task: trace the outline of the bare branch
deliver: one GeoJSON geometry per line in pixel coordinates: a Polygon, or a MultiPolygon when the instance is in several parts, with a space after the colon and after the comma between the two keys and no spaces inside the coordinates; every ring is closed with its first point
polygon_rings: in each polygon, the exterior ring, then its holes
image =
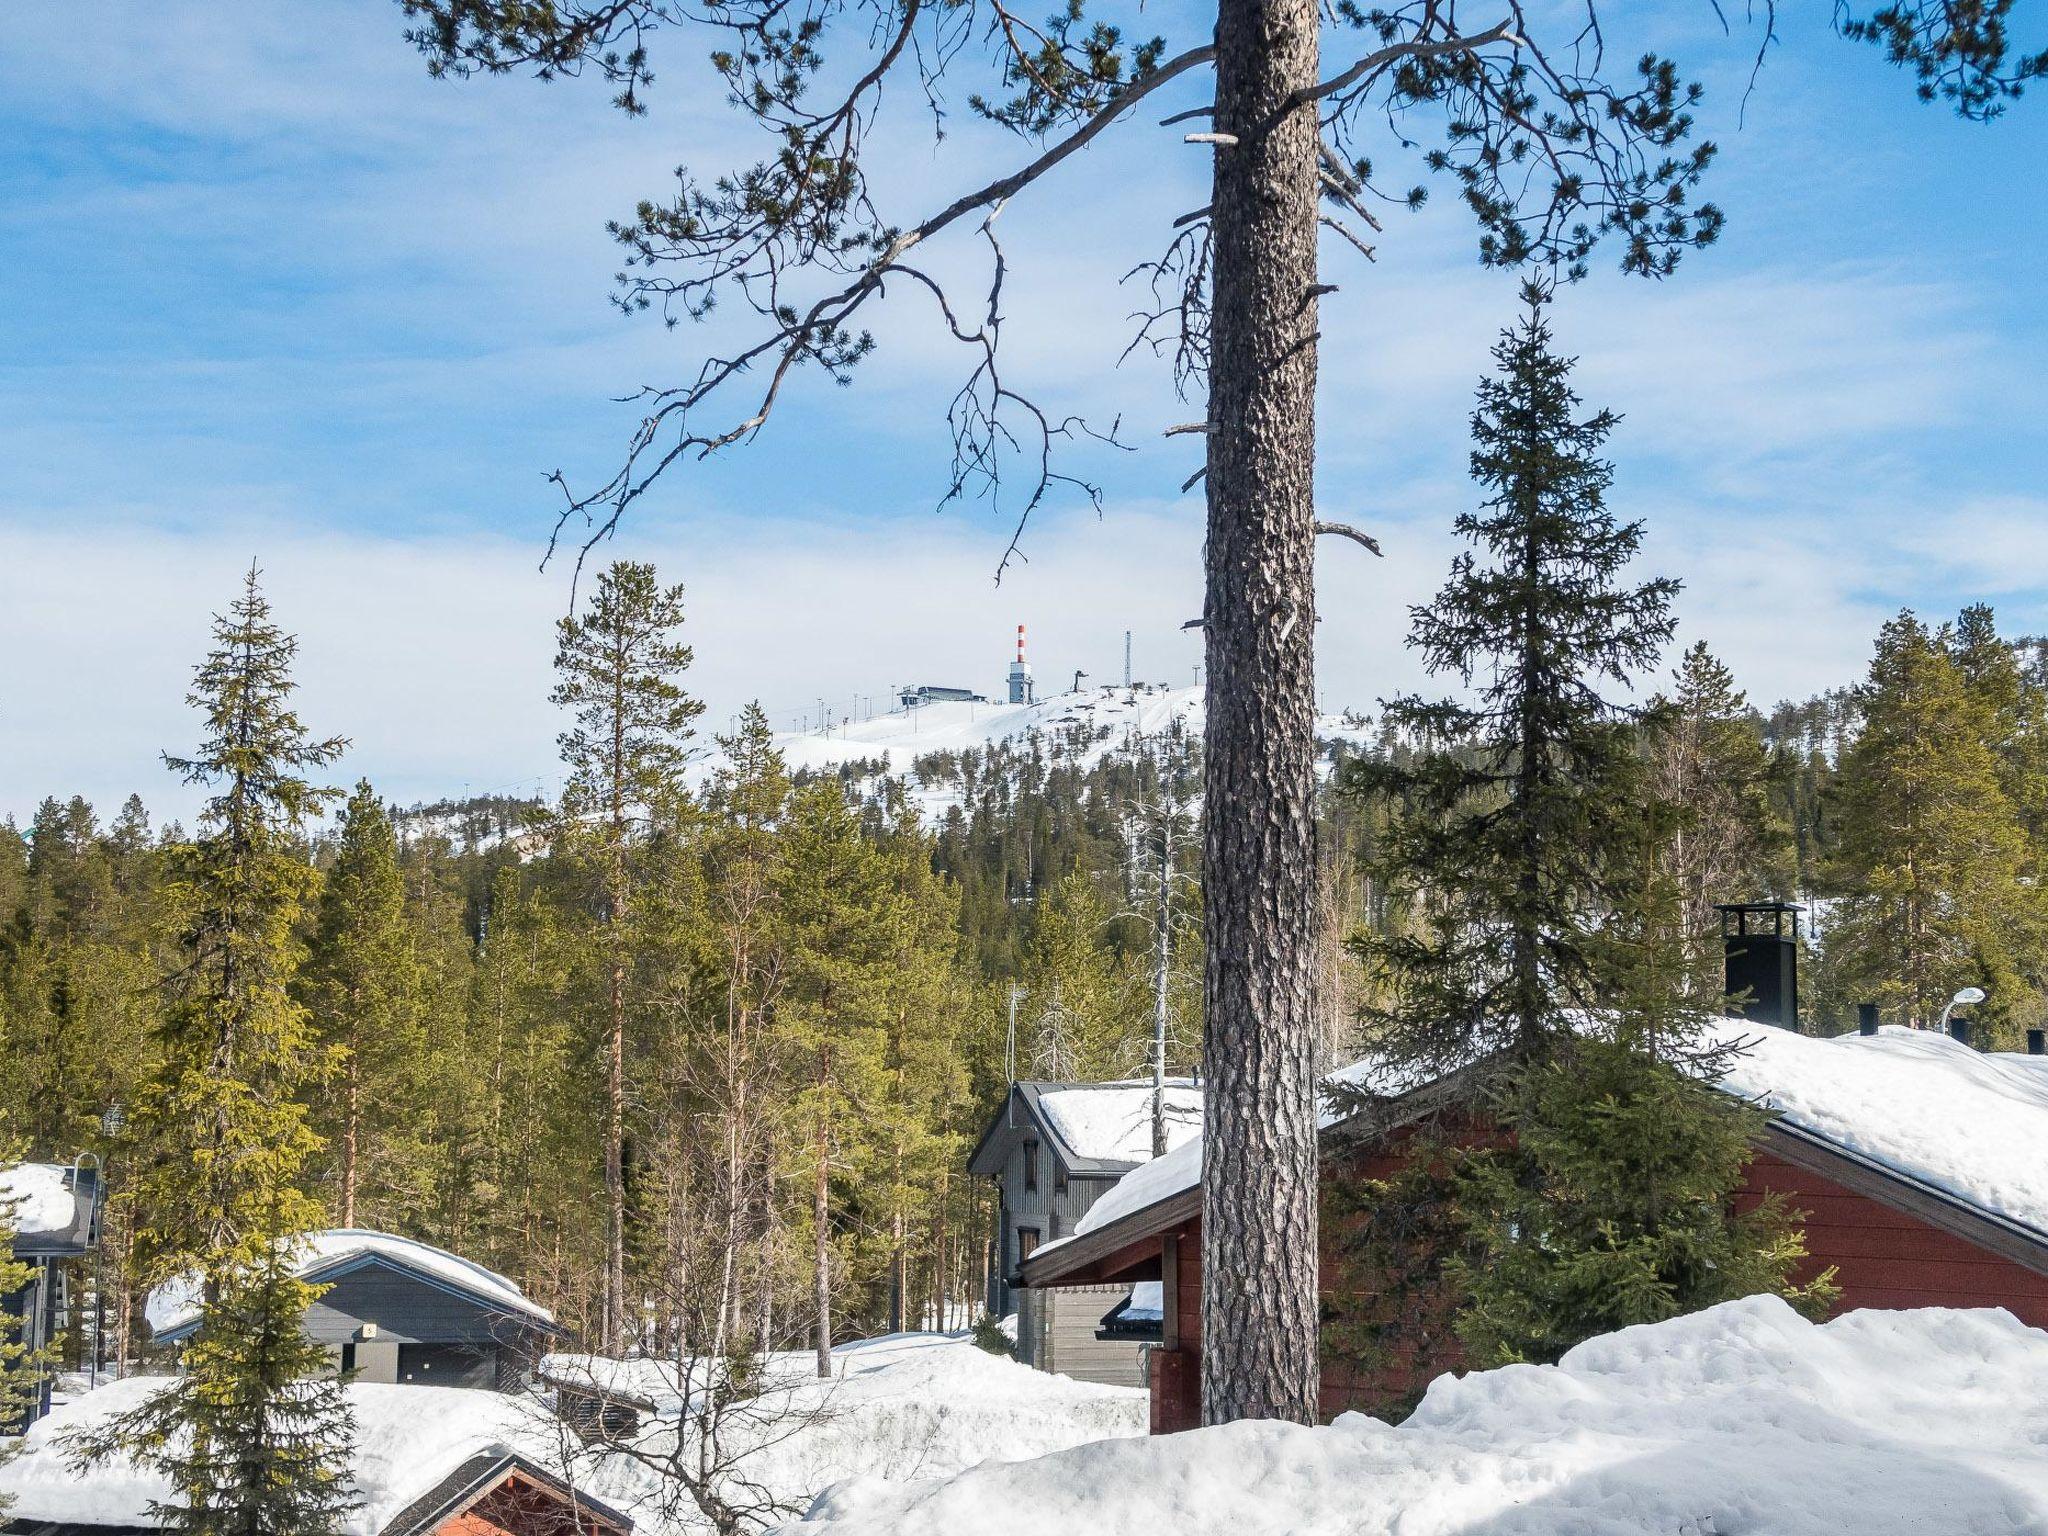
{"type": "Polygon", "coordinates": [[[1376,539],[1353,526],[1342,522],[1319,520],[1313,524],[1314,534],[1342,537],[1357,543],[1376,556],[1382,555],[1381,547],[1376,539]]]}

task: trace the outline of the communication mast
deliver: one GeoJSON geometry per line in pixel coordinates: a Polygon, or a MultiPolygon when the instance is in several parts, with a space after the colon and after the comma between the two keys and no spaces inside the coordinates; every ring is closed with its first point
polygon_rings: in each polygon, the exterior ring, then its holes
{"type": "Polygon", "coordinates": [[[1035,696],[1031,669],[1025,658],[1025,625],[1019,624],[1017,628],[1016,655],[1008,674],[1008,697],[1011,704],[1029,704],[1035,702],[1035,696]]]}

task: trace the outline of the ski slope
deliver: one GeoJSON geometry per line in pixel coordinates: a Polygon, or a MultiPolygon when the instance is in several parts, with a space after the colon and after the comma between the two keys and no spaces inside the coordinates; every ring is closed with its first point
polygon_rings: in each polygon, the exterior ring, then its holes
{"type": "MultiPolygon", "coordinates": [[[[778,734],[775,743],[792,771],[831,771],[853,763],[882,763],[881,772],[910,781],[911,799],[926,816],[941,815],[959,800],[954,785],[941,781],[918,783],[913,766],[925,756],[1007,747],[1020,751],[1038,750],[1045,758],[1085,772],[1110,756],[1137,753],[1178,736],[1199,743],[1205,720],[1203,688],[1138,684],[1089,687],[1053,695],[1028,704],[947,701],[891,711],[865,720],[836,722],[830,730],[778,734]]],[[[1368,729],[1354,716],[1328,715],[1317,718],[1318,740],[1365,743],[1368,729]]]]}

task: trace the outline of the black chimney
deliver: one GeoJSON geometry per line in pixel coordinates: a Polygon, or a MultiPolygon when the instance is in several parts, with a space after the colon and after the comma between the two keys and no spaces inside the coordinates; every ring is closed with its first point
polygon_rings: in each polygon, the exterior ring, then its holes
{"type": "Polygon", "coordinates": [[[1967,1045],[1970,1038],[1970,1022],[1967,1018],[1957,1017],[1951,1017],[1948,1027],[1949,1036],[1958,1042],[1967,1045]]]}
{"type": "Polygon", "coordinates": [[[1798,1027],[1797,948],[1798,905],[1778,902],[1717,904],[1722,921],[1725,961],[1725,990],[1746,1018],[1796,1031],[1798,1027]]]}
{"type": "Polygon", "coordinates": [[[2041,1028],[2031,1028],[2026,1031],[2026,1050],[2029,1055],[2048,1055],[2048,1031],[2041,1028]]]}
{"type": "Polygon", "coordinates": [[[1878,1005],[1872,1001],[1857,1004],[1858,1016],[1858,1033],[1865,1036],[1875,1035],[1878,1031],[1878,1005]]]}

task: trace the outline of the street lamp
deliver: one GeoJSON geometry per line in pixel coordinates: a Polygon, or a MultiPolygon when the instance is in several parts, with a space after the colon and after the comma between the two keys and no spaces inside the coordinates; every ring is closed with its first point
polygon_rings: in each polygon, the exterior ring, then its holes
{"type": "Polygon", "coordinates": [[[1987,994],[1981,987],[1969,986],[1956,992],[1941,1013],[1938,1030],[1945,1033],[1953,1010],[1959,1006],[1971,1006],[1985,1002],[1987,994]]]}

